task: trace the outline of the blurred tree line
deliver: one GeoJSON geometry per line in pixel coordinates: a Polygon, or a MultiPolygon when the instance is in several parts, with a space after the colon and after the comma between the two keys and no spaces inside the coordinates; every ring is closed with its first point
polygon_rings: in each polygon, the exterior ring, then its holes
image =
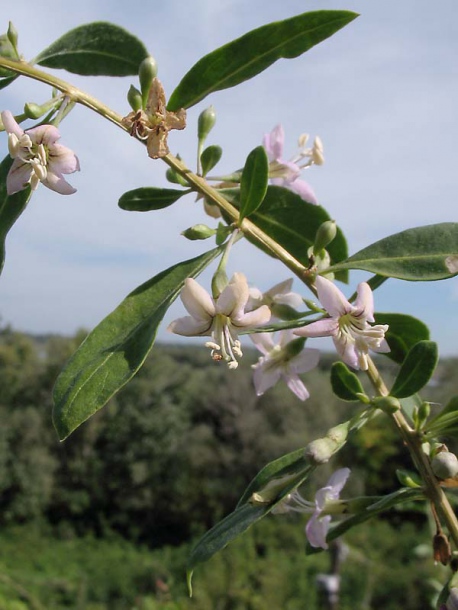
{"type": "MultiPolygon", "coordinates": [[[[323,355],[318,369],[303,377],[312,397],[303,404],[281,383],[258,399],[253,391],[251,367],[258,355],[248,349],[237,372],[211,361],[207,350],[200,346],[158,345],[135,378],[106,406],[61,444],[51,423],[51,391],[57,375],[85,335],[83,331],[68,339],[60,336],[33,337],[5,328],[0,330],[0,524],[8,529],[19,524],[36,524],[61,539],[92,535],[104,539],[115,533],[125,539],[154,548],[187,543],[233,509],[249,480],[269,461],[305,445],[338,422],[349,418],[359,406],[338,400],[330,390],[329,369],[335,355],[323,355]]],[[[332,464],[333,470],[340,465],[350,466],[353,472],[346,493],[380,494],[397,487],[395,468],[410,468],[410,461],[389,422],[381,416],[354,436],[332,464]]],[[[455,358],[442,361],[426,398],[440,402],[458,392],[455,358]]],[[[327,480],[331,470],[324,467],[310,484],[310,493],[327,480]]],[[[426,520],[421,511],[409,514],[410,527],[425,527],[426,520]]],[[[387,359],[379,361],[387,378],[393,375],[394,367],[387,359]]],[[[258,541],[253,545],[259,555],[265,554],[265,544],[258,541]]],[[[398,514],[386,517],[399,526],[398,514]]],[[[302,534],[301,525],[296,524],[298,539],[302,534]]]]}

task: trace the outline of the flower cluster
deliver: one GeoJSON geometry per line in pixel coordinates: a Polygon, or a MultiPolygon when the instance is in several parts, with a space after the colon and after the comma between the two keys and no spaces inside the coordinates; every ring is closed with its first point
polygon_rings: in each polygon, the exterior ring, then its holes
{"type": "Polygon", "coordinates": [[[40,182],[50,189],[64,195],[72,194],[77,191],[64,179],[63,174],[70,174],[80,169],[78,158],[70,149],[57,143],[60,136],[58,129],[51,125],[42,125],[23,131],[9,111],[3,111],[1,115],[2,123],[8,135],[8,146],[10,155],[14,160],[6,180],[7,192],[9,196],[24,189],[29,185],[34,191],[40,182]]]}
{"type": "Polygon", "coordinates": [[[245,276],[241,273],[235,273],[230,282],[217,298],[213,298],[193,279],[187,279],[181,294],[182,302],[190,315],[176,320],[169,325],[168,330],[177,334],[187,336],[211,336],[212,340],[205,344],[212,349],[212,358],[226,361],[230,368],[236,368],[242,352],[238,333],[250,332],[251,340],[262,355],[253,367],[255,389],[258,397],[282,379],[299,399],[306,400],[310,394],[298,375],[316,368],[319,358],[319,350],[304,347],[305,338],[331,336],[338,352],[344,362],[356,369],[366,370],[368,366],[368,351],[386,352],[390,349],[384,337],[388,325],[374,325],[372,290],[366,282],[358,286],[355,304],[349,303],[334,283],[320,276],[316,277],[316,287],[319,299],[327,313],[324,317],[301,328],[279,331],[277,343],[273,338],[272,333],[262,332],[262,326],[276,319],[276,315],[286,311],[296,311],[304,303],[300,295],[291,291],[292,280],[281,282],[263,294],[256,288],[249,289],[245,276]]]}

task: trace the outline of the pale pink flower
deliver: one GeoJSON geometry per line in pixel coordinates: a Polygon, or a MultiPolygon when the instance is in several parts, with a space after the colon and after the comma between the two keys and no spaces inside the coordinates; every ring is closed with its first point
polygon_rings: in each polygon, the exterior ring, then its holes
{"type": "Polygon", "coordinates": [[[330,503],[337,501],[350,473],[350,469],[343,468],[336,471],[329,479],[325,487],[318,490],[315,496],[315,509],[305,528],[307,538],[312,547],[327,549],[328,545],[326,539],[330,527],[331,519],[331,515],[324,515],[322,514],[330,503]]]}
{"type": "Polygon", "coordinates": [[[238,367],[237,358],[242,356],[241,345],[238,339],[238,332],[263,325],[270,320],[271,313],[269,308],[264,305],[253,311],[245,312],[249,296],[249,290],[246,278],[242,273],[235,273],[232,278],[217,299],[213,299],[194,279],[188,278],[181,293],[181,300],[190,315],[173,321],[168,327],[168,331],[185,336],[212,336],[212,341],[206,344],[212,351],[212,357],[216,360],[225,360],[230,368],[238,367]]]}
{"type": "Polygon", "coordinates": [[[357,297],[354,304],[349,303],[334,283],[318,275],[315,283],[319,300],[328,313],[330,317],[324,318],[294,331],[296,335],[307,337],[317,337],[332,336],[337,352],[345,363],[356,369],[367,370],[368,366],[368,350],[385,353],[391,351],[384,337],[389,325],[380,324],[371,326],[374,321],[374,307],[372,290],[367,283],[359,283],[357,290],[357,297]]]}
{"type": "Polygon", "coordinates": [[[298,375],[309,371],[317,366],[319,358],[319,350],[304,348],[299,338],[295,340],[291,330],[284,330],[279,332],[279,341],[275,344],[272,337],[272,333],[254,333],[249,336],[257,348],[263,355],[259,360],[257,364],[253,365],[254,373],[253,379],[257,396],[261,395],[268,389],[272,387],[281,379],[285,381],[289,389],[301,400],[306,400],[309,396],[309,392],[298,375]]]}
{"type": "Polygon", "coordinates": [[[293,313],[301,310],[304,306],[304,302],[301,296],[291,290],[294,279],[290,278],[277,284],[263,293],[257,288],[250,288],[249,292],[250,294],[247,309],[252,310],[264,304],[270,308],[274,317],[283,318],[282,312],[286,314],[289,312],[293,313]]]}
{"type": "Polygon", "coordinates": [[[342,514],[343,510],[343,503],[339,499],[340,494],[351,472],[349,468],[342,468],[333,473],[325,486],[317,491],[313,502],[304,499],[297,490],[288,495],[285,499],[274,508],[272,512],[275,514],[283,514],[291,511],[301,513],[312,514],[305,528],[306,537],[311,545],[316,548],[320,547],[324,549],[328,548],[326,538],[330,528],[331,520],[331,514],[342,514]]]}
{"type": "Polygon", "coordinates": [[[305,181],[299,178],[303,169],[314,164],[320,165],[324,163],[323,150],[322,144],[320,138],[315,138],[313,147],[310,149],[305,147],[308,137],[304,134],[299,140],[300,148],[298,154],[288,162],[283,159],[284,139],[284,131],[282,125],[277,125],[270,133],[265,135],[263,140],[263,144],[268,156],[269,162],[269,176],[272,184],[284,187],[298,194],[301,198],[310,203],[317,204],[317,198],[311,186],[305,181]]]}
{"type": "Polygon", "coordinates": [[[10,156],[15,160],[8,174],[6,183],[8,196],[25,189],[29,184],[34,191],[40,182],[52,190],[65,195],[73,193],[77,191],[63,178],[63,174],[70,174],[80,169],[78,158],[70,149],[57,143],[60,136],[58,129],[51,125],[43,125],[23,131],[9,111],[3,111],[1,115],[2,123],[8,135],[8,145],[10,156]]]}

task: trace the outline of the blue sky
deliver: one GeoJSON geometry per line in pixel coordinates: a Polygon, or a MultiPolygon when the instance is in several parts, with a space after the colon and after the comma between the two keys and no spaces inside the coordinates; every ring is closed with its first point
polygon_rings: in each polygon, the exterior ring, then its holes
{"type": "MultiPolygon", "coordinates": [[[[424,0],[345,1],[309,0],[204,0],[145,2],[134,6],[118,1],[82,0],[77,3],[16,1],[3,10],[3,31],[11,18],[19,32],[20,48],[26,58],[32,57],[69,29],[91,21],[106,20],[123,26],[142,40],[159,64],[159,75],[167,92],[171,92],[186,71],[204,54],[259,25],[315,9],[350,9],[362,15],[350,25],[297,60],[284,60],[240,87],[216,93],[188,112],[188,129],[171,135],[170,147],[194,168],[197,114],[212,102],[219,118],[208,142],[222,145],[224,152],[218,173],[240,167],[249,151],[260,143],[263,135],[281,122],[286,130],[286,156],[294,154],[298,136],[304,132],[323,138],[326,165],[309,170],[304,177],[311,183],[321,202],[344,230],[352,253],[385,236],[413,226],[457,220],[458,162],[458,8],[455,0],[442,0],[433,7],[424,0]]],[[[41,187],[8,237],[6,265],[0,280],[0,313],[2,322],[24,331],[73,333],[79,327],[92,328],[134,288],[174,262],[200,254],[208,244],[187,241],[178,233],[196,222],[212,223],[192,198],[184,198],[171,208],[146,215],[120,211],[116,203],[123,192],[141,186],[167,186],[164,163],[148,159],[142,146],[84,108],[77,108],[61,126],[62,141],[79,155],[82,171],[68,178],[79,192],[66,198],[41,187]]],[[[407,312],[426,321],[443,354],[457,354],[458,324],[458,279],[443,282],[409,283],[389,280],[375,295],[377,310],[407,312]]],[[[252,284],[264,289],[290,275],[281,266],[244,243],[236,245],[228,270],[244,272],[252,284]]],[[[123,114],[127,114],[126,92],[135,79],[82,78],[60,72],[60,76],[80,86],[123,114]]],[[[0,93],[1,107],[19,113],[25,101],[43,102],[50,95],[46,86],[21,79],[0,93]]],[[[356,273],[345,291],[349,295],[366,274],[356,273]]],[[[182,314],[181,303],[175,304],[165,322],[182,314]]],[[[165,341],[173,338],[162,330],[158,336],[165,341]]],[[[6,139],[0,136],[0,143],[6,155],[6,139]]],[[[205,273],[201,282],[208,282],[210,274],[205,273]]]]}

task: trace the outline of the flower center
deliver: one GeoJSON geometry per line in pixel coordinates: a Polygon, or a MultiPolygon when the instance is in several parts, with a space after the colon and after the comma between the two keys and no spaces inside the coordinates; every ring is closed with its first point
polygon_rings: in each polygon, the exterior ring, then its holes
{"type": "Polygon", "coordinates": [[[358,352],[359,364],[362,370],[367,370],[367,355],[369,349],[376,351],[380,346],[389,327],[381,324],[371,326],[367,322],[363,314],[359,312],[343,314],[339,319],[338,340],[345,344],[349,343],[355,345],[358,352]]]}
{"type": "Polygon", "coordinates": [[[234,369],[238,367],[237,357],[242,357],[241,345],[236,332],[231,322],[231,318],[222,314],[218,314],[214,317],[212,335],[213,341],[207,342],[206,346],[212,349],[211,355],[214,360],[225,360],[228,364],[229,368],[234,369]]]}

